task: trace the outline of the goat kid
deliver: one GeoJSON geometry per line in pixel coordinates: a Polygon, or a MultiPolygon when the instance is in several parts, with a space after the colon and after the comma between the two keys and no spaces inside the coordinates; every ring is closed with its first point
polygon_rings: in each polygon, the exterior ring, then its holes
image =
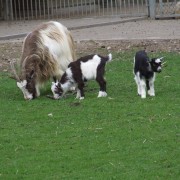
{"type": "Polygon", "coordinates": [[[135,78],[134,78],[137,85],[137,89],[138,93],[141,97],[142,98],[146,98],[146,89],[147,87],[147,91],[150,96],[155,96],[154,84],[156,73],[160,73],[162,69],[162,63],[163,57],[159,58],[157,58],[149,59],[146,52],[144,51],[138,51],[135,56],[134,59],[134,72],[135,78]]]}
{"type": "Polygon", "coordinates": [[[84,89],[83,91],[84,86],[84,82],[90,80],[96,80],[98,83],[100,87],[100,91],[99,92],[98,97],[105,97],[107,96],[106,89],[106,82],[104,78],[105,70],[105,66],[107,62],[112,60],[112,54],[110,54],[106,57],[105,57],[98,55],[90,55],[83,57],[82,57],[76,61],[70,63],[67,70],[66,70],[61,79],[57,82],[56,83],[52,82],[51,88],[54,98],[54,99],[58,99],[64,95],[73,85],[77,88],[77,94],[76,98],[79,99],[84,99],[84,89]]]}
{"type": "Polygon", "coordinates": [[[51,78],[57,79],[60,78],[67,68],[69,63],[73,61],[75,58],[74,42],[70,33],[66,27],[59,23],[54,21],[52,21],[42,24],[33,31],[27,35],[24,41],[23,45],[21,61],[19,63],[20,69],[20,73],[18,76],[13,64],[11,62],[11,67],[14,73],[15,77],[17,81],[17,85],[23,93],[25,99],[30,100],[35,98],[39,96],[40,92],[39,88],[47,81],[51,78]]]}

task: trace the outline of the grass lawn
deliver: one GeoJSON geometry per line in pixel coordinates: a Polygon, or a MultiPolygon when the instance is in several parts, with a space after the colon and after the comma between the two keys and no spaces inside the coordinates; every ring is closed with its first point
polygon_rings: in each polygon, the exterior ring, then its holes
{"type": "Polygon", "coordinates": [[[179,141],[180,133],[179,129],[180,113],[180,54],[158,52],[158,54],[152,54],[152,56],[165,56],[167,65],[160,74],[157,75],[155,86],[156,96],[142,99],[137,95],[136,86],[132,72],[133,68],[133,57],[136,51],[126,51],[128,52],[113,53],[113,61],[106,66],[107,91],[109,97],[101,98],[97,98],[98,92],[98,85],[93,81],[88,83],[85,94],[85,99],[81,101],[75,99],[75,95],[69,93],[66,98],[57,101],[49,99],[45,96],[50,93],[50,83],[43,89],[39,98],[31,101],[25,101],[14,80],[8,78],[7,74],[1,73],[0,80],[0,179],[92,179],[98,179],[103,180],[108,179],[138,179],[163,179],[174,179],[176,180],[180,178],[180,145],[179,141]]]}

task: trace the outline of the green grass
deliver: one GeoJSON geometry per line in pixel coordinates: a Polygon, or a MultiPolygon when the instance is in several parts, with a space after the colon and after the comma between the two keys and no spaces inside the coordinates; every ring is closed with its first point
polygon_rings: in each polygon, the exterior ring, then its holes
{"type": "Polygon", "coordinates": [[[42,90],[42,94],[39,98],[32,101],[25,101],[15,82],[6,75],[1,73],[0,82],[0,179],[90,179],[99,179],[103,180],[108,179],[138,179],[180,179],[180,145],[179,141],[180,99],[180,54],[166,53],[161,52],[151,56],[160,55],[166,57],[167,64],[162,73],[158,74],[156,80],[155,85],[156,97],[148,97],[142,100],[137,94],[136,85],[134,81],[132,71],[134,51],[127,51],[129,52],[113,53],[114,61],[106,65],[106,73],[108,97],[104,98],[97,98],[98,92],[98,85],[94,82],[89,82],[85,94],[85,99],[81,101],[75,100],[75,95],[69,93],[66,98],[56,101],[46,98],[45,95],[51,93],[48,85],[42,90]]]}

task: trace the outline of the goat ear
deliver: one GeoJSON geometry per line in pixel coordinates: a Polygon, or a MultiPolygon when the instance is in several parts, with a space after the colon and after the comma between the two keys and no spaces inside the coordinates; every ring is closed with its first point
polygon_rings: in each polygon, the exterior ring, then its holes
{"type": "Polygon", "coordinates": [[[164,57],[159,58],[162,62],[164,59],[164,57]]]}
{"type": "Polygon", "coordinates": [[[40,61],[40,59],[39,55],[35,54],[33,54],[29,56],[29,59],[31,59],[31,61],[36,61],[34,62],[40,61]]]}
{"type": "MultiPolygon", "coordinates": [[[[34,65],[35,66],[39,66],[41,61],[40,62],[40,57],[38,55],[34,54],[33,54],[29,56],[28,57],[28,64],[34,65]]],[[[29,67],[29,66],[28,65],[28,67],[29,67]]],[[[40,68],[41,68],[41,67],[40,66],[40,68]]]]}

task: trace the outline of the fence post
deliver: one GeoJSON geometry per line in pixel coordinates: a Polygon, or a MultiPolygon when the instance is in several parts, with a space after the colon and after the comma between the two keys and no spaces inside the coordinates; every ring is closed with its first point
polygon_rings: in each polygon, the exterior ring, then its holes
{"type": "Polygon", "coordinates": [[[12,0],[6,0],[4,1],[3,2],[3,10],[2,10],[4,15],[3,15],[5,20],[12,20],[13,16],[12,15],[13,11],[12,13],[12,0]]]}
{"type": "Polygon", "coordinates": [[[155,13],[156,1],[154,0],[149,0],[149,16],[151,19],[155,19],[155,13]]]}
{"type": "Polygon", "coordinates": [[[0,21],[3,17],[3,4],[2,0],[0,0],[0,21]]]}

